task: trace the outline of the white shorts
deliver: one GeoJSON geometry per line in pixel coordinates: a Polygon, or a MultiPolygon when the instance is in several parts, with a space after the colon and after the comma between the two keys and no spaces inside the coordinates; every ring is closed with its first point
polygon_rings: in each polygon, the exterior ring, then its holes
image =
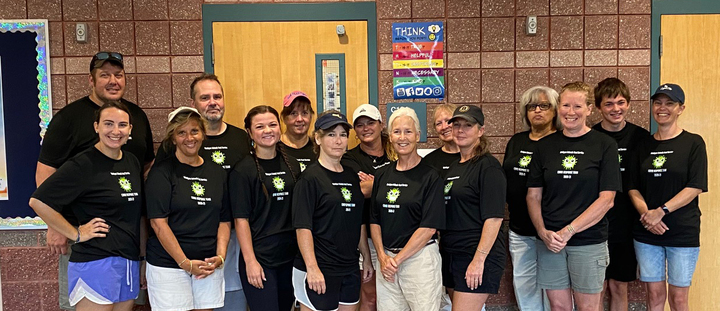
{"type": "Polygon", "coordinates": [[[182,311],[194,309],[210,309],[219,308],[224,305],[224,267],[220,269],[216,269],[214,273],[202,279],[198,279],[190,276],[185,270],[178,268],[169,268],[154,266],[148,263],[146,264],[146,275],[148,286],[148,291],[150,302],[153,310],[174,311],[182,311]]]}
{"type": "MultiPolygon", "coordinates": [[[[377,261],[377,253],[371,238],[368,238],[368,242],[369,248],[371,255],[371,263],[373,264],[373,268],[377,270],[377,265],[375,264],[377,261]]],[[[359,259],[359,266],[360,270],[363,270],[363,263],[364,259],[361,252],[359,259]]]]}

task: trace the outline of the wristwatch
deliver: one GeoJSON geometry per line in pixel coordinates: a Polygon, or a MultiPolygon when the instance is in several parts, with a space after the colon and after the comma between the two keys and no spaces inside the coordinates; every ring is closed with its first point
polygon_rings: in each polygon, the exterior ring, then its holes
{"type": "Polygon", "coordinates": [[[666,205],[662,205],[661,208],[663,211],[665,215],[669,214],[670,212],[666,205]]]}

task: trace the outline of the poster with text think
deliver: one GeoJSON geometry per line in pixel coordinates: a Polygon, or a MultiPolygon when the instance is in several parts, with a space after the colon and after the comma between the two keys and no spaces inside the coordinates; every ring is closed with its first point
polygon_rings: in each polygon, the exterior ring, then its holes
{"type": "Polygon", "coordinates": [[[445,94],[443,62],[443,22],[426,22],[422,23],[392,23],[393,53],[393,87],[394,99],[435,98],[443,98],[445,94]]]}

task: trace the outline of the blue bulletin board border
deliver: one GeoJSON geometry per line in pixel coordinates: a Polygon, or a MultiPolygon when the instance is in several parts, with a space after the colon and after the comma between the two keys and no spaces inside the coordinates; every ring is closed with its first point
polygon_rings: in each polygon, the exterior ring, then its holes
{"type": "MultiPolygon", "coordinates": [[[[38,99],[40,136],[42,140],[52,116],[52,105],[50,75],[50,60],[48,47],[49,43],[48,32],[48,19],[29,19],[25,20],[0,20],[0,33],[15,32],[35,32],[37,69],[38,73],[37,78],[38,83],[37,88],[39,92],[38,99]]],[[[38,217],[25,217],[23,218],[18,217],[14,218],[6,218],[0,219],[0,230],[6,230],[47,229],[46,224],[38,217]]]]}

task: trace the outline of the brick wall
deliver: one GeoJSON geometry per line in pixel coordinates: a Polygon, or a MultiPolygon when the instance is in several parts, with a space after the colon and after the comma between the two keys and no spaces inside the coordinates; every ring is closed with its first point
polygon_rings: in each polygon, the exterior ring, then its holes
{"type": "MultiPolygon", "coordinates": [[[[438,103],[445,102],[482,105],[486,115],[486,132],[492,142],[492,152],[500,158],[510,136],[521,128],[516,105],[523,91],[534,85],[548,85],[557,89],[566,82],[582,80],[592,84],[611,76],[619,77],[631,88],[632,104],[628,119],[646,128],[650,125],[648,106],[650,74],[650,0],[377,0],[380,105],[392,102],[392,50],[390,29],[393,22],[444,21],[446,34],[447,97],[443,101],[429,100],[428,116],[438,103]],[[524,17],[528,15],[538,15],[538,32],[535,37],[524,35],[524,17]]],[[[44,18],[49,20],[53,108],[56,110],[89,93],[87,67],[93,54],[100,50],[119,51],[126,56],[127,87],[126,98],[139,104],[148,114],[156,143],[161,139],[167,113],[175,107],[188,103],[190,80],[203,71],[201,15],[202,0],[0,0],[0,19],[44,18]],[[88,43],[75,43],[74,28],[76,22],[88,23],[88,43]]],[[[45,248],[44,232],[28,231],[0,232],[0,265],[4,310],[56,310],[57,263],[45,248]]],[[[492,305],[510,307],[514,302],[508,265],[500,294],[489,299],[492,305]]],[[[631,301],[641,301],[645,294],[639,283],[631,283],[631,301]]],[[[436,133],[429,129],[429,141],[421,147],[436,147],[439,143],[436,133]]],[[[229,3],[246,2],[231,0],[210,0],[205,2],[229,3]]],[[[600,116],[593,114],[591,121],[596,123],[600,116]]]]}

